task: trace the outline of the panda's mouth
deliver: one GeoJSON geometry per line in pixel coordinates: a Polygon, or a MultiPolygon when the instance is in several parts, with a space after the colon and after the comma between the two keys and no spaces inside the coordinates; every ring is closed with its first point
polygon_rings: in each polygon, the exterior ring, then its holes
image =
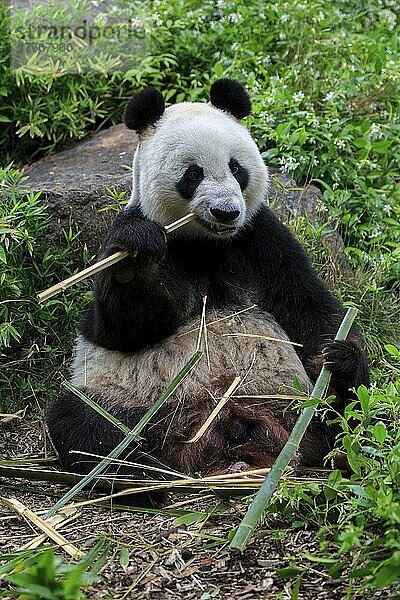
{"type": "Polygon", "coordinates": [[[199,217],[197,218],[198,222],[205,228],[209,231],[219,236],[228,235],[236,232],[237,228],[236,226],[228,225],[218,222],[214,222],[206,221],[199,217]]]}

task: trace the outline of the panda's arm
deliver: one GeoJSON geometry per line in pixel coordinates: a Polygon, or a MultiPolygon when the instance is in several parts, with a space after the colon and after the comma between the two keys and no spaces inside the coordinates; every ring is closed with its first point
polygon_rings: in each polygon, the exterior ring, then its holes
{"type": "Polygon", "coordinates": [[[174,333],[179,324],[183,321],[188,311],[191,296],[189,284],[181,278],[168,260],[165,230],[162,226],[142,216],[137,209],[124,209],[116,218],[110,229],[99,254],[99,258],[104,258],[119,250],[126,250],[130,252],[130,256],[113,266],[99,273],[95,280],[94,299],[81,324],[81,332],[91,341],[109,349],[127,352],[134,351],[155,343],[174,333]]]}
{"type": "Polygon", "coordinates": [[[347,396],[349,388],[369,383],[368,365],[361,337],[354,326],[351,331],[347,342],[338,343],[333,340],[344,314],[345,310],[316,274],[305,251],[290,231],[266,208],[255,223],[257,234],[257,244],[263,257],[264,273],[263,283],[264,308],[273,314],[279,323],[287,333],[290,339],[303,345],[298,352],[311,379],[315,380],[324,362],[328,363],[333,373],[333,387],[343,397],[347,396]]]}

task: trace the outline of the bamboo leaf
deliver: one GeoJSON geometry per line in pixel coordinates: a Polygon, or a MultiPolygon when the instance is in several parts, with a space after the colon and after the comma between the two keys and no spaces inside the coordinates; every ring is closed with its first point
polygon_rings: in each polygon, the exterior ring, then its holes
{"type": "Polygon", "coordinates": [[[129,434],[130,429],[96,402],[81,391],[68,381],[63,382],[64,387],[73,393],[80,399],[114,425],[121,430],[126,434],[129,434]]]}

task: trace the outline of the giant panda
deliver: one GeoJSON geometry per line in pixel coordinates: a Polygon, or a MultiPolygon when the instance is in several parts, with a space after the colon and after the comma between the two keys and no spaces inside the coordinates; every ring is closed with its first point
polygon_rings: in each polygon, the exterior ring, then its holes
{"type": "MultiPolygon", "coordinates": [[[[140,140],[133,161],[133,186],[131,199],[112,224],[98,257],[104,258],[119,250],[129,251],[129,257],[96,275],[93,300],[82,320],[74,352],[71,382],[129,427],[133,427],[192,356],[197,347],[203,306],[207,325],[207,350],[200,362],[145,429],[141,440],[128,449],[129,462],[181,473],[210,475],[271,466],[286,441],[297,416],[299,385],[307,394],[325,362],[332,372],[332,390],[339,408],[351,395],[351,389],[369,381],[367,360],[359,334],[353,327],[347,342],[332,341],[345,311],[314,272],[302,246],[266,205],[269,175],[258,148],[241,120],[251,112],[251,103],[245,88],[235,80],[223,79],[212,84],[209,103],[183,102],[165,108],[162,94],[149,87],[129,99],[124,115],[125,126],[136,132],[140,140]],[[240,385],[198,442],[189,443],[234,379],[240,376],[240,385]],[[193,211],[197,218],[167,236],[165,226],[193,211]]],[[[76,472],[88,472],[98,459],[71,450],[106,456],[123,438],[121,431],[71,392],[65,392],[51,405],[47,419],[49,432],[64,467],[76,472]]],[[[314,419],[301,445],[295,463],[301,465],[318,465],[332,446],[332,435],[325,425],[314,419]]]]}

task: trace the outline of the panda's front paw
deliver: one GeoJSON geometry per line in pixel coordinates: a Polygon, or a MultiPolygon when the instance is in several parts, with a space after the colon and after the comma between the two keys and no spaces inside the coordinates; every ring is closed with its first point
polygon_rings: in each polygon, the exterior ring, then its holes
{"type": "Polygon", "coordinates": [[[166,230],[163,226],[156,222],[147,219],[135,217],[127,211],[122,211],[117,217],[111,227],[100,252],[99,258],[105,258],[119,251],[127,251],[130,256],[118,262],[106,270],[106,278],[108,273],[112,273],[116,281],[120,283],[126,283],[137,277],[150,279],[157,268],[157,264],[161,262],[166,254],[167,246],[166,230]]]}
{"type": "Polygon", "coordinates": [[[117,251],[127,251],[138,266],[145,264],[161,262],[166,253],[167,247],[167,241],[165,228],[160,224],[150,220],[134,220],[118,224],[111,229],[103,247],[103,254],[109,255],[117,251]]]}
{"type": "Polygon", "coordinates": [[[332,385],[342,394],[351,388],[356,387],[364,383],[368,383],[368,365],[365,353],[358,345],[349,340],[342,341],[334,340],[325,345],[322,351],[323,362],[332,374],[332,385]]]}

